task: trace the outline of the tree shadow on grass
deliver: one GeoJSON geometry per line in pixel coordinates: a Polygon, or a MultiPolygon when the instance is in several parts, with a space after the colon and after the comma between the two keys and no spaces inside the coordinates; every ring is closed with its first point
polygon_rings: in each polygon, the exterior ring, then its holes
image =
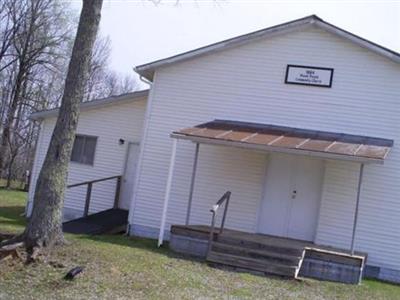
{"type": "Polygon", "coordinates": [[[123,246],[138,249],[150,251],[154,253],[164,255],[173,258],[189,260],[191,261],[204,262],[204,259],[199,258],[195,256],[185,254],[181,254],[171,251],[169,248],[168,242],[164,242],[161,248],[157,246],[157,240],[147,238],[143,238],[123,235],[120,235],[79,235],[78,238],[82,240],[89,240],[99,242],[109,243],[115,245],[123,246]]]}
{"type": "Polygon", "coordinates": [[[129,247],[136,249],[144,250],[163,255],[173,259],[178,259],[207,265],[211,268],[221,270],[226,272],[239,274],[240,273],[251,274],[259,277],[275,279],[298,283],[293,278],[253,271],[219,264],[209,263],[203,258],[187,254],[176,253],[169,249],[169,244],[165,241],[161,248],[157,246],[157,240],[153,239],[122,235],[79,235],[78,238],[82,240],[89,240],[99,242],[110,243],[114,245],[129,247]]]}
{"type": "Polygon", "coordinates": [[[283,277],[278,275],[268,274],[261,272],[252,271],[239,268],[231,267],[224,265],[210,263],[203,259],[193,255],[177,253],[170,250],[168,242],[164,242],[163,247],[157,247],[157,240],[123,235],[80,235],[78,239],[109,243],[148,251],[152,252],[152,253],[164,255],[170,258],[184,260],[189,261],[195,263],[199,263],[207,265],[212,268],[232,273],[249,273],[256,276],[276,279],[288,281],[295,281],[289,277],[283,277]]]}

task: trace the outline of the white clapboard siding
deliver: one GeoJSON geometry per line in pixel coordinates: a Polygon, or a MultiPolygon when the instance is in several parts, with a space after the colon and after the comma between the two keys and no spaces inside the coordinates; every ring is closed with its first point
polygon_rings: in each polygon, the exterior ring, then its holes
{"type": "Polygon", "coordinates": [[[327,161],[325,167],[324,181],[320,206],[318,227],[315,242],[322,245],[329,245],[345,249],[349,249],[351,244],[352,232],[354,217],[359,175],[359,164],[355,163],[331,161],[327,161]]]}
{"type": "MultiPolygon", "coordinates": [[[[77,134],[97,136],[97,142],[95,154],[94,165],[92,166],[71,162],[69,167],[68,184],[72,184],[92,180],[123,174],[127,146],[129,142],[140,142],[146,106],[146,98],[142,99],[132,99],[132,101],[119,104],[110,105],[105,107],[82,111],[78,123],[77,134]],[[119,139],[125,139],[125,145],[119,145],[119,139]]],[[[110,208],[112,207],[114,199],[116,184],[116,180],[94,183],[91,197],[90,212],[94,212],[110,208]]],[[[32,177],[32,187],[34,187],[47,150],[56,119],[52,117],[43,120],[38,144],[35,157],[35,162],[32,177]]],[[[67,189],[65,201],[65,208],[79,211],[83,211],[87,185],[84,186],[67,189]]],[[[29,194],[29,201],[33,201],[34,188],[31,188],[29,194]]]]}
{"type": "MultiPolygon", "coordinates": [[[[400,125],[398,121],[400,113],[400,66],[385,58],[322,30],[312,27],[308,29],[282,35],[161,68],[156,70],[152,94],[149,123],[143,151],[138,190],[130,223],[159,229],[172,142],[168,135],[174,130],[219,118],[272,124],[383,137],[395,140],[395,147],[384,165],[366,166],[360,212],[360,222],[357,234],[357,249],[368,252],[370,264],[390,267],[400,271],[400,256],[396,255],[400,246],[399,210],[400,204],[400,157],[396,144],[400,137],[400,125]],[[293,64],[334,68],[332,89],[284,84],[286,64],[293,64]]],[[[193,220],[197,223],[209,223],[208,205],[227,189],[234,189],[235,212],[229,212],[227,221],[231,227],[249,229],[256,227],[256,219],[248,219],[257,213],[256,199],[260,194],[263,176],[261,171],[262,159],[257,153],[249,154],[245,151],[208,147],[200,151],[199,173],[195,193],[193,220]],[[205,201],[206,205],[200,205],[199,201],[205,201]],[[235,193],[240,195],[240,199],[235,198],[235,193]],[[239,216],[242,210],[244,217],[239,216]]],[[[348,246],[351,232],[351,215],[354,208],[354,191],[348,184],[357,182],[354,166],[330,163],[327,170],[321,216],[318,227],[317,238],[327,244],[348,246]],[[344,221],[347,227],[341,225],[335,226],[344,221]]],[[[171,202],[168,214],[168,224],[175,222],[183,223],[189,189],[194,144],[180,140],[178,144],[177,163],[172,187],[171,202]]]]}
{"type": "MultiPolygon", "coordinates": [[[[227,191],[232,191],[229,207],[229,217],[226,221],[226,225],[230,228],[251,231],[255,231],[255,221],[257,218],[257,210],[262,193],[262,187],[261,183],[265,170],[266,155],[262,153],[256,153],[241,149],[218,146],[201,145],[199,155],[198,166],[193,197],[192,212],[190,220],[190,224],[204,224],[206,219],[208,224],[211,220],[210,209],[223,194],[227,191]]],[[[171,198],[171,209],[168,215],[168,224],[179,224],[184,223],[186,214],[189,185],[188,185],[191,172],[191,168],[187,168],[185,164],[180,164],[183,157],[182,149],[185,149],[187,154],[193,154],[194,144],[188,149],[187,142],[179,143],[179,151],[177,158],[178,158],[174,180],[174,186],[171,198]]],[[[219,217],[222,217],[223,211],[223,206],[219,212],[219,217]]],[[[193,157],[188,157],[189,162],[193,157]]]]}

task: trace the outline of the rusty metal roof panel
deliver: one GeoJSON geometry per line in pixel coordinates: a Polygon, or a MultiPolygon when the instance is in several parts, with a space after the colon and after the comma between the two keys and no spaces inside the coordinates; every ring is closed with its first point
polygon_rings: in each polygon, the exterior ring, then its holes
{"type": "Polygon", "coordinates": [[[309,140],[305,142],[305,143],[298,147],[300,149],[314,151],[323,151],[333,143],[332,141],[323,140],[315,139],[309,139],[309,140]]]}
{"type": "Polygon", "coordinates": [[[196,132],[197,131],[201,130],[200,129],[196,127],[192,127],[188,128],[185,128],[180,130],[179,132],[182,134],[186,134],[190,135],[196,132]]]}
{"type": "Polygon", "coordinates": [[[270,145],[280,147],[295,148],[307,139],[307,138],[302,137],[288,136],[282,136],[282,138],[278,139],[270,145]]]}
{"type": "Polygon", "coordinates": [[[244,131],[232,131],[223,137],[223,138],[227,140],[234,141],[240,141],[245,140],[250,137],[253,133],[244,131]]]}
{"type": "Polygon", "coordinates": [[[300,154],[305,152],[319,154],[320,153],[333,154],[335,157],[362,158],[373,160],[384,160],[393,145],[393,140],[375,137],[348,134],[305,129],[265,124],[254,123],[226,120],[215,120],[210,122],[172,132],[174,137],[185,137],[191,139],[196,137],[211,140],[216,140],[237,143],[237,145],[255,145],[268,147],[267,151],[272,151],[276,148],[282,151],[282,149],[298,150],[300,154]]]}
{"type": "Polygon", "coordinates": [[[283,135],[279,135],[260,133],[259,133],[249,136],[249,138],[244,141],[247,143],[251,143],[267,145],[269,144],[281,136],[283,135]]]}
{"type": "Polygon", "coordinates": [[[355,153],[360,146],[360,144],[347,143],[343,142],[335,142],[333,143],[325,149],[326,152],[339,154],[352,155],[355,153]]]}
{"type": "Polygon", "coordinates": [[[385,158],[388,153],[389,153],[390,149],[389,147],[385,147],[370,145],[362,145],[356,154],[359,156],[362,156],[374,158],[385,158]]]}
{"type": "Polygon", "coordinates": [[[199,130],[192,133],[192,135],[200,136],[202,137],[217,138],[225,133],[227,133],[227,130],[223,130],[206,128],[203,130],[199,130]]]}

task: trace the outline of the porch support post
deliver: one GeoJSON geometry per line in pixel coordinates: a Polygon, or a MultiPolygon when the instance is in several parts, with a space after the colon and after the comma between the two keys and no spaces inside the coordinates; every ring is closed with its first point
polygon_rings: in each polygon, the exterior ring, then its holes
{"type": "Polygon", "coordinates": [[[192,173],[191,178],[191,182],[189,195],[187,211],[185,225],[188,225],[189,223],[190,215],[192,204],[193,195],[194,189],[195,179],[196,175],[198,158],[199,152],[199,143],[196,143],[196,146],[194,159],[192,173]]]}
{"type": "Polygon", "coordinates": [[[355,237],[357,224],[359,207],[360,197],[361,188],[363,175],[364,166],[363,162],[360,166],[359,176],[357,193],[356,204],[354,217],[353,228],[351,244],[351,255],[354,255],[355,241],[355,237]]]}
{"type": "Polygon", "coordinates": [[[164,236],[165,226],[167,214],[168,205],[170,197],[170,194],[172,183],[173,174],[175,163],[177,144],[178,139],[173,139],[173,143],[171,156],[170,160],[169,171],[167,180],[166,189],[164,200],[163,210],[162,215],[160,229],[158,241],[158,247],[162,246],[164,236]]]}

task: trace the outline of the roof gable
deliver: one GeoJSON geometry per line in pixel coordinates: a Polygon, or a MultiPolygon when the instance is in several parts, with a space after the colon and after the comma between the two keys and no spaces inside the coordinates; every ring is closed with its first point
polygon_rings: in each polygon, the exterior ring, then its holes
{"type": "Polygon", "coordinates": [[[158,60],[145,64],[137,66],[135,70],[138,74],[150,80],[153,80],[153,76],[156,69],[160,67],[167,66],[172,64],[215,52],[220,51],[258,40],[303,29],[310,26],[315,26],[340,37],[348,40],[360,46],[385,57],[395,62],[400,63],[400,54],[394,51],[384,47],[344,30],[325,21],[315,15],[311,15],[306,17],[285,23],[270,27],[222,41],[176,55],[164,59],[158,60]]]}

